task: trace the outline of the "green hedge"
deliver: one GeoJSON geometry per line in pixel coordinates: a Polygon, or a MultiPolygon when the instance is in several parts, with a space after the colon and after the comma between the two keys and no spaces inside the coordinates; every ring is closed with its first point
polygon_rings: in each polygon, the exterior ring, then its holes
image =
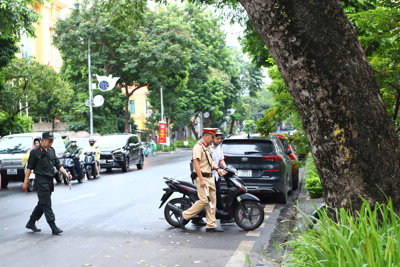
{"type": "Polygon", "coordinates": [[[312,156],[310,154],[307,158],[306,165],[306,172],[305,176],[306,178],[305,182],[306,184],[305,188],[308,192],[311,198],[320,198],[323,194],[322,186],[320,180],[319,176],[317,172],[315,164],[312,156]]]}
{"type": "MultiPolygon", "coordinates": [[[[193,146],[199,141],[197,140],[185,140],[188,141],[188,145],[187,148],[193,148],[193,146]]],[[[182,148],[186,148],[186,146],[184,144],[185,141],[176,141],[176,147],[182,148]]]]}

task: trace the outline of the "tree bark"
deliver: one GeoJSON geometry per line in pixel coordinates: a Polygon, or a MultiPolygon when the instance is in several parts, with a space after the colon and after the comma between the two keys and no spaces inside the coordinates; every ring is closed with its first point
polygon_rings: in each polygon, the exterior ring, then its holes
{"type": "Polygon", "coordinates": [[[359,41],[355,30],[338,1],[326,0],[238,0],[244,7],[279,68],[283,78],[293,99],[307,135],[324,190],[324,197],[328,206],[360,209],[362,202],[360,196],[366,199],[370,204],[387,202],[387,197],[391,197],[396,208],[400,207],[399,153],[399,141],[380,94],[376,80],[359,41]]]}

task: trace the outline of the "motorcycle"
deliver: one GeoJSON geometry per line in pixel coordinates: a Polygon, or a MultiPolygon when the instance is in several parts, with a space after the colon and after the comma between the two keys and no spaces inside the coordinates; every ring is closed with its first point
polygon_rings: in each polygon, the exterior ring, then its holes
{"type": "Polygon", "coordinates": [[[143,145],[143,149],[145,157],[147,157],[148,156],[150,152],[149,153],[150,149],[148,144],[144,144],[146,145],[143,145]]]}
{"type": "MultiPolygon", "coordinates": [[[[67,173],[71,173],[73,178],[71,179],[74,180],[78,180],[79,183],[82,183],[83,179],[84,178],[79,177],[77,172],[75,168],[74,157],[77,155],[75,154],[67,153],[63,155],[63,162],[62,164],[64,168],[67,173]]],[[[63,174],[63,180],[65,185],[69,185],[69,181],[68,177],[63,174]]]]}
{"type": "MultiPolygon", "coordinates": [[[[92,151],[88,152],[86,152],[84,153],[85,157],[84,158],[84,172],[88,180],[93,178],[96,179],[97,177],[97,173],[95,165],[95,158],[96,152],[92,151]]],[[[101,167],[99,166],[98,166],[99,168],[101,167]]]]}
{"type": "MultiPolygon", "coordinates": [[[[236,174],[237,172],[235,168],[229,167],[224,170],[228,173],[223,177],[228,185],[228,195],[224,210],[216,210],[216,219],[225,219],[229,220],[234,218],[235,221],[238,226],[245,230],[253,230],[259,227],[264,222],[264,211],[260,204],[260,199],[253,195],[247,192],[247,188],[241,179],[236,174]]],[[[182,197],[172,199],[165,205],[164,212],[165,218],[169,224],[176,227],[180,227],[180,220],[181,212],[191,207],[198,199],[197,189],[195,185],[191,183],[170,178],[164,177],[166,183],[168,187],[163,189],[165,192],[161,199],[161,205],[158,207],[161,208],[174,192],[182,194],[182,197]]],[[[199,219],[206,216],[206,212],[205,209],[191,219],[199,219]]]]}

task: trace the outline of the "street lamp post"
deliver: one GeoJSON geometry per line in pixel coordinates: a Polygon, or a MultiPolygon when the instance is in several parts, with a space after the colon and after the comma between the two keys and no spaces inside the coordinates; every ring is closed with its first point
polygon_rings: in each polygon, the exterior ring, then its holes
{"type": "Polygon", "coordinates": [[[109,25],[106,26],[93,31],[89,34],[88,41],[88,66],[89,84],[89,100],[90,118],[90,135],[93,136],[93,94],[91,68],[91,63],[90,44],[90,39],[92,34],[97,31],[101,29],[103,29],[109,27],[109,25]]]}
{"type": "Polygon", "coordinates": [[[90,136],[93,136],[93,100],[92,85],[91,68],[91,64],[90,45],[90,38],[92,34],[90,34],[88,38],[88,64],[89,82],[89,100],[90,118],[90,136]]]}

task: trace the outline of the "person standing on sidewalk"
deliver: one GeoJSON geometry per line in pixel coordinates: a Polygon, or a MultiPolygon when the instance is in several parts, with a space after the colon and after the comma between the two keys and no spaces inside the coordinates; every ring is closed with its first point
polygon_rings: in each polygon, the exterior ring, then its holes
{"type": "Polygon", "coordinates": [[[201,139],[193,148],[193,161],[194,169],[198,177],[194,181],[197,188],[199,200],[194,203],[189,209],[181,213],[180,222],[182,228],[184,228],[185,224],[193,217],[205,208],[206,208],[206,220],[207,218],[206,232],[223,232],[222,229],[217,228],[215,215],[216,211],[215,207],[216,203],[216,197],[215,180],[212,174],[213,169],[217,171],[221,177],[227,173],[215,164],[212,158],[212,154],[209,148],[215,136],[218,129],[212,128],[203,128],[203,135],[201,139]],[[214,208],[211,209],[205,189],[208,191],[209,198],[214,208]]]}
{"type": "Polygon", "coordinates": [[[35,232],[40,232],[41,230],[36,227],[35,223],[45,214],[46,219],[52,231],[53,236],[64,232],[55,225],[55,216],[52,209],[51,200],[51,195],[54,190],[54,185],[53,181],[54,173],[54,166],[71,180],[72,176],[65,171],[55,153],[55,149],[51,147],[53,143],[54,137],[53,132],[44,132],[42,135],[42,144],[31,151],[25,175],[25,179],[22,188],[25,192],[28,188],[28,181],[31,171],[34,170],[37,189],[38,203],[34,209],[26,226],[26,228],[33,230],[35,232]]]}
{"type": "Polygon", "coordinates": [[[151,139],[150,146],[151,150],[151,154],[152,156],[156,156],[156,150],[157,146],[152,137],[151,139]]]}
{"type": "MultiPolygon", "coordinates": [[[[226,168],[226,164],[224,160],[224,154],[222,150],[221,144],[223,133],[219,129],[216,133],[215,137],[212,142],[211,149],[213,161],[220,167],[224,169],[226,168]]],[[[217,204],[216,206],[218,210],[224,210],[224,205],[222,199],[220,186],[220,182],[222,178],[218,173],[216,170],[213,170],[212,174],[215,179],[216,193],[216,198],[217,204]]],[[[234,219],[221,219],[221,224],[230,223],[234,222],[234,219]]]]}

